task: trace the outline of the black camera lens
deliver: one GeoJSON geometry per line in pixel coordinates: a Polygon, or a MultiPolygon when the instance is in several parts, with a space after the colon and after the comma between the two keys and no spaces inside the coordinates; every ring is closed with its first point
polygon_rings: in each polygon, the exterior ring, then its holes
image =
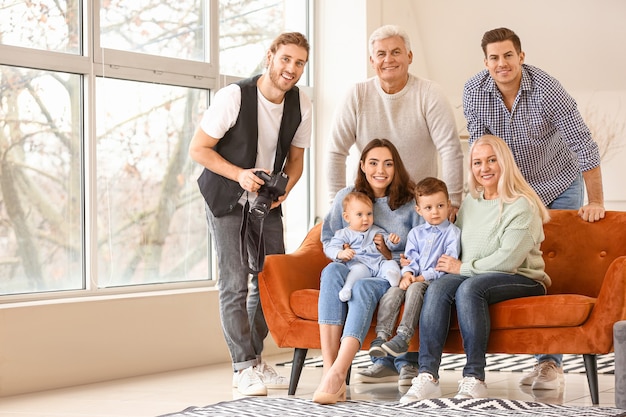
{"type": "Polygon", "coordinates": [[[270,197],[263,195],[258,195],[254,202],[250,208],[250,215],[257,219],[261,219],[267,216],[271,207],[272,201],[270,197]]]}
{"type": "Polygon", "coordinates": [[[263,171],[256,171],[255,174],[265,182],[258,190],[256,199],[252,204],[250,210],[250,215],[257,219],[262,219],[269,213],[273,201],[277,201],[278,197],[285,194],[285,191],[288,180],[288,176],[281,171],[277,174],[273,175],[269,175],[263,171]]]}

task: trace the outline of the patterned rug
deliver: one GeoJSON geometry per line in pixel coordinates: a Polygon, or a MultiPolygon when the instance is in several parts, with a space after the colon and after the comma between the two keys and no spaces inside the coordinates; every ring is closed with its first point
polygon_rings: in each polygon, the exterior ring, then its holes
{"type": "MultiPolygon", "coordinates": [[[[487,354],[487,364],[486,371],[526,372],[532,369],[536,362],[533,355],[487,354]]],[[[585,369],[582,355],[575,355],[565,354],[563,362],[564,373],[585,373],[585,369]]],[[[461,354],[443,354],[440,370],[461,370],[465,364],[465,355],[461,354]]],[[[603,355],[597,355],[598,374],[614,374],[614,353],[603,355]]],[[[366,368],[372,364],[367,351],[362,351],[358,353],[353,362],[353,368],[366,368]]],[[[312,357],[305,360],[304,367],[322,367],[322,361],[321,357],[312,357]]],[[[291,362],[285,362],[283,363],[278,363],[277,366],[291,367],[291,362]]]]}
{"type": "Polygon", "coordinates": [[[191,407],[178,413],[170,414],[160,417],[281,417],[288,416],[311,417],[354,417],[380,417],[391,416],[395,417],[416,416],[455,417],[488,416],[533,417],[615,417],[626,416],[626,410],[602,407],[578,407],[499,399],[457,399],[449,398],[426,400],[405,405],[395,402],[349,401],[332,405],[323,406],[302,398],[262,397],[250,397],[232,401],[222,402],[204,407],[191,407]]]}

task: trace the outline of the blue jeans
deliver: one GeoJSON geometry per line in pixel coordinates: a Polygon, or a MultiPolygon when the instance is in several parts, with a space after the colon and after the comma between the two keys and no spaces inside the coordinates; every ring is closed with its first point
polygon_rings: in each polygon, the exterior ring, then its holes
{"type": "MultiPolygon", "coordinates": [[[[548,205],[548,209],[570,209],[577,210],[584,205],[584,182],[581,174],[579,175],[571,185],[560,195],[548,205]]],[[[534,356],[539,363],[549,361],[554,362],[558,367],[562,367],[563,355],[561,354],[539,354],[534,356]]]]}
{"type": "Polygon", "coordinates": [[[548,206],[549,209],[570,209],[577,210],[584,205],[584,182],[581,173],[570,186],[569,188],[551,202],[548,206]]]}
{"type": "Polygon", "coordinates": [[[486,352],[490,331],[489,305],[506,300],[520,297],[545,295],[545,287],[540,283],[518,274],[487,273],[469,277],[453,274],[447,274],[433,281],[426,292],[419,323],[420,344],[419,357],[419,373],[426,372],[432,374],[437,380],[444,345],[449,330],[452,307],[456,305],[457,315],[466,355],[466,364],[463,370],[463,377],[470,376],[485,381],[486,352]]]}
{"type": "MultiPolygon", "coordinates": [[[[263,348],[263,342],[269,332],[261,306],[258,285],[258,276],[254,274],[250,275],[246,266],[241,262],[240,239],[240,232],[243,215],[243,207],[239,205],[231,212],[221,217],[215,217],[205,204],[207,219],[211,234],[214,240],[218,262],[219,311],[225,340],[231,356],[234,370],[239,371],[258,364],[263,348]]],[[[274,209],[269,212],[263,223],[263,237],[266,254],[285,253],[283,235],[283,227],[280,209],[274,209]]]]}
{"type": "Polygon", "coordinates": [[[324,268],[321,275],[320,289],[318,305],[318,323],[322,324],[343,326],[342,340],[346,337],[354,337],[362,344],[371,324],[373,313],[380,299],[390,286],[386,279],[373,277],[365,278],[356,281],[352,290],[352,298],[346,302],[339,300],[339,293],[345,282],[349,269],[344,263],[334,262],[324,268]]]}
{"type": "Polygon", "coordinates": [[[373,363],[382,365],[390,369],[395,369],[399,373],[404,365],[409,365],[417,369],[419,366],[419,352],[408,352],[395,358],[389,355],[384,357],[370,357],[373,363]]]}

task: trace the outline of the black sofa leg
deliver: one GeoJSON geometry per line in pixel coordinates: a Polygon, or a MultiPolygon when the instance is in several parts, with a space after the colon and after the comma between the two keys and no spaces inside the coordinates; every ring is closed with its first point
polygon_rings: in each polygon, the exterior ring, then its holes
{"type": "Polygon", "coordinates": [[[594,354],[583,354],[583,358],[590,392],[593,405],[599,405],[599,389],[598,385],[597,362],[597,356],[594,354]]]}
{"type": "Polygon", "coordinates": [[[293,357],[291,374],[288,391],[288,395],[294,395],[296,391],[297,387],[301,374],[308,349],[299,348],[295,348],[293,357]]]}

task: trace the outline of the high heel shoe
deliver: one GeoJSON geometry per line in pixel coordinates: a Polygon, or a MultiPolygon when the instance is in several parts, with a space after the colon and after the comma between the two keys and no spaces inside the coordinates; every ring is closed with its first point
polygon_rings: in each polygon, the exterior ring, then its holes
{"type": "Polygon", "coordinates": [[[336,393],[330,393],[324,392],[317,390],[314,392],[312,401],[323,405],[336,404],[334,403],[346,401],[346,391],[347,389],[345,381],[339,389],[336,393]]]}

